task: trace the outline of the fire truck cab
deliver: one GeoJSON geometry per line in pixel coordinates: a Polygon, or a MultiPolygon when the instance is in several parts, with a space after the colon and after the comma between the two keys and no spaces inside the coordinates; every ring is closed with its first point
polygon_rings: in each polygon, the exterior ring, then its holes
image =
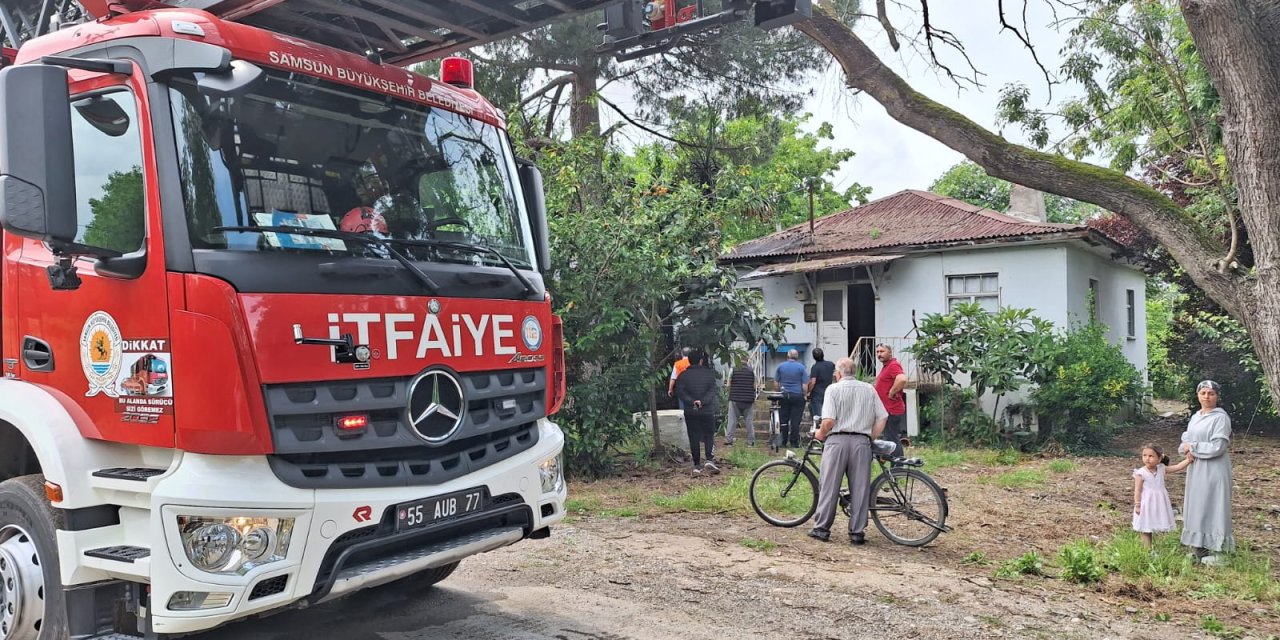
{"type": "Polygon", "coordinates": [[[564,517],[563,434],[550,419],[564,398],[562,335],[543,278],[550,265],[540,174],[514,155],[501,114],[473,90],[468,62],[447,59],[439,81],[360,55],[182,7],[117,11],[24,42],[0,75],[0,624],[3,640],[182,635],[291,605],[315,603],[400,578],[428,584],[444,579],[467,556],[545,535],[564,517]]]}

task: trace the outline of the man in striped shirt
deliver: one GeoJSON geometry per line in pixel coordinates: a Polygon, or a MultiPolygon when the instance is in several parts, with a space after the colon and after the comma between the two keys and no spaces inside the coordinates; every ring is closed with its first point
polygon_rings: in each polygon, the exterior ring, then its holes
{"type": "Polygon", "coordinates": [[[836,382],[828,387],[823,404],[821,425],[814,437],[824,443],[820,472],[819,502],[814,526],[808,535],[823,542],[828,541],[834,520],[838,494],[844,478],[848,478],[850,493],[850,513],[849,534],[851,543],[858,546],[865,543],[864,531],[867,523],[870,500],[870,471],[872,456],[871,441],[882,433],[887,422],[888,414],[874,387],[855,378],[855,362],[847,357],[836,362],[836,382]]]}

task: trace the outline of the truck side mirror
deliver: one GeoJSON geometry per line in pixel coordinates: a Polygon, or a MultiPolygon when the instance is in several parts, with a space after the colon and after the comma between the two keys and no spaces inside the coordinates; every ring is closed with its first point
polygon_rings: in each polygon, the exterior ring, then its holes
{"type": "Polygon", "coordinates": [[[532,223],[536,255],[539,271],[545,275],[551,271],[551,258],[548,219],[547,217],[541,172],[533,162],[525,159],[518,159],[519,175],[526,207],[532,223]]]}
{"type": "Polygon", "coordinates": [[[77,234],[77,213],[68,78],[66,68],[51,65],[31,64],[0,69],[0,224],[9,233],[46,242],[56,250],[73,245],[77,234]]]}

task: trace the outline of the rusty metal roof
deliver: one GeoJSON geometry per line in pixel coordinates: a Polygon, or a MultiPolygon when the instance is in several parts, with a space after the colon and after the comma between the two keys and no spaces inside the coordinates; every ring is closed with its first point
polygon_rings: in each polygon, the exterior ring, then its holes
{"type": "Polygon", "coordinates": [[[924,249],[933,246],[965,242],[1062,235],[1081,238],[1094,235],[1088,227],[1076,224],[1034,223],[929,192],[914,190],[905,190],[881,199],[844,211],[824,216],[816,220],[814,234],[810,236],[808,222],[738,245],[720,260],[727,262],[758,261],[762,258],[798,257],[848,253],[875,254],[910,247],[924,249]]]}

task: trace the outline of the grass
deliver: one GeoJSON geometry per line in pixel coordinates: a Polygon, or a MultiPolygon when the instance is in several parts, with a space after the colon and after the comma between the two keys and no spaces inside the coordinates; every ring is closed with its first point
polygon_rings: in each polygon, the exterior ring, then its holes
{"type": "Polygon", "coordinates": [[[750,477],[744,474],[733,474],[728,477],[727,481],[713,484],[700,484],[682,493],[674,495],[653,495],[650,502],[664,510],[674,512],[716,513],[746,513],[751,511],[748,494],[750,477]]]}
{"type": "Polygon", "coordinates": [[[1005,448],[1007,449],[992,449],[980,450],[976,452],[976,461],[987,466],[1014,466],[1020,463],[1024,458],[1023,454],[1014,449],[1005,448]]]}
{"type": "Polygon", "coordinates": [[[1076,465],[1073,461],[1065,459],[1056,459],[1049,462],[1046,466],[1047,470],[1053,473],[1060,474],[1070,473],[1071,471],[1075,470],[1076,465]]]}
{"type": "Polygon", "coordinates": [[[987,557],[985,553],[981,551],[974,551],[965,556],[961,561],[961,565],[979,566],[990,565],[991,561],[987,557]]]}
{"type": "Polygon", "coordinates": [[[1046,481],[1045,473],[1036,469],[1022,468],[1002,473],[993,477],[988,475],[978,479],[982,483],[994,483],[998,486],[1008,488],[1028,488],[1043,485],[1046,481]]]}
{"type": "Polygon", "coordinates": [[[742,545],[750,549],[766,553],[770,552],[777,548],[777,544],[768,540],[749,538],[744,538],[740,541],[742,545]]]}

